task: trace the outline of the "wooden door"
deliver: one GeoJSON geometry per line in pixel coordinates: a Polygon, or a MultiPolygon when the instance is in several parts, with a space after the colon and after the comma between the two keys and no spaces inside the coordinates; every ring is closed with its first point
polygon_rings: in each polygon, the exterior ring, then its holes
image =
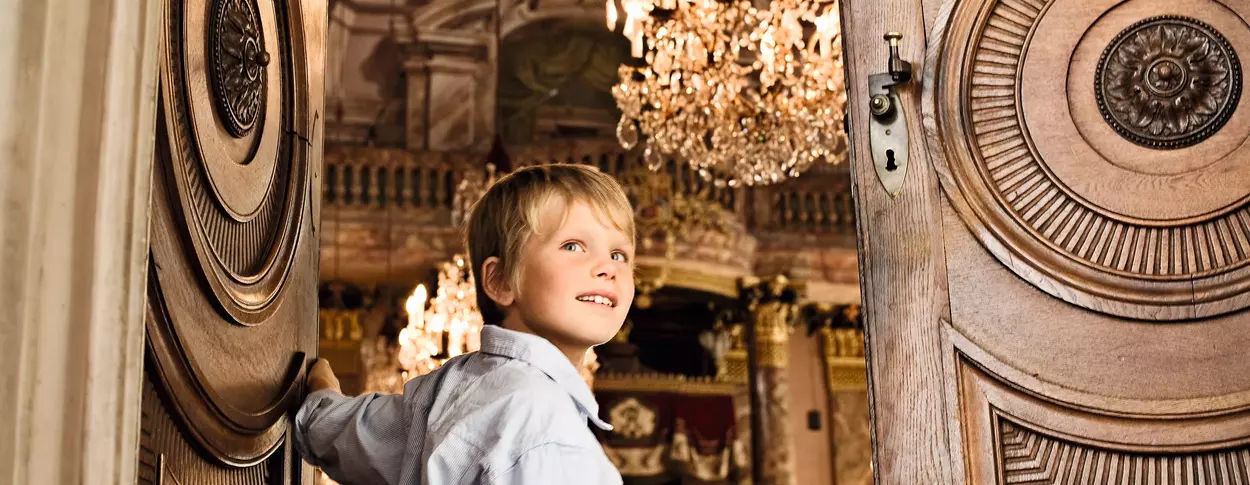
{"type": "Polygon", "coordinates": [[[1250,484],[1250,179],[1250,109],[1242,99],[1246,56],[1250,54],[1250,2],[1202,0],[844,0],[843,13],[854,142],[853,158],[873,419],[875,471],[879,483],[1250,484]],[[902,32],[901,58],[914,64],[916,79],[900,88],[901,106],[908,119],[910,164],[900,193],[893,198],[882,188],[870,157],[868,75],[887,70],[886,30],[902,32]]]}
{"type": "Polygon", "coordinates": [[[142,405],[139,480],[140,484],[296,484],[303,480],[300,461],[291,448],[289,419],[301,396],[305,364],[316,355],[316,299],[323,59],[326,13],[324,1],[238,0],[169,0],[163,10],[155,161],[152,184],[146,356],[142,405]]]}

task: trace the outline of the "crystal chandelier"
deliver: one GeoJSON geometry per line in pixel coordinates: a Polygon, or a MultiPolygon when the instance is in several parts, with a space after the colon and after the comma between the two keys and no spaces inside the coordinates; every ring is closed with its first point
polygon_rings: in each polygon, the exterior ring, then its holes
{"type": "Polygon", "coordinates": [[[480,348],[480,336],[483,320],[477,306],[474,281],[462,255],[456,255],[453,262],[442,263],[439,273],[436,294],[426,307],[428,295],[424,285],[418,285],[406,302],[405,308],[408,314],[408,324],[399,334],[399,351],[398,358],[402,371],[403,380],[430,372],[451,358],[480,348]]]}
{"type": "MultiPolygon", "coordinates": [[[[612,92],[622,112],[616,135],[627,150],[645,139],[647,167],[658,170],[669,156],[686,161],[704,178],[720,186],[767,184],[798,176],[819,160],[837,164],[845,154],[846,144],[843,120],[846,98],[837,0],[772,0],[766,10],[757,9],[747,0],[618,0],[625,15],[623,33],[631,42],[631,55],[646,59],[643,67],[621,66],[621,80],[612,92]]],[[[617,23],[616,0],[607,1],[608,27],[614,29],[617,23]]]]}

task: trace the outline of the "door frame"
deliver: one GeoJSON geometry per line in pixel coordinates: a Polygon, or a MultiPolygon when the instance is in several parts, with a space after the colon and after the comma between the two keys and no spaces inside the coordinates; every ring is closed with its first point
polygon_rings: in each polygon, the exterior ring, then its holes
{"type": "Polygon", "coordinates": [[[938,0],[842,0],[841,14],[847,75],[851,186],[857,213],[857,228],[869,390],[874,477],[877,484],[950,484],[962,482],[958,422],[955,418],[956,396],[943,388],[956,377],[952,349],[944,333],[944,322],[950,319],[942,218],[942,193],[930,158],[932,138],[924,127],[933,121],[922,119],[921,99],[934,93],[925,69],[936,49],[925,50],[939,35],[928,36],[940,15],[947,14],[955,2],[938,0]],[[900,193],[893,197],[882,187],[870,157],[868,75],[887,71],[888,45],[882,36],[889,30],[903,33],[899,56],[913,65],[913,79],[898,91],[907,124],[910,163],[900,193]]]}
{"type": "Polygon", "coordinates": [[[6,300],[0,315],[0,436],[0,482],[133,485],[136,480],[142,375],[149,197],[154,140],[161,0],[10,0],[12,15],[0,17],[0,104],[0,198],[0,289],[6,300]]]}

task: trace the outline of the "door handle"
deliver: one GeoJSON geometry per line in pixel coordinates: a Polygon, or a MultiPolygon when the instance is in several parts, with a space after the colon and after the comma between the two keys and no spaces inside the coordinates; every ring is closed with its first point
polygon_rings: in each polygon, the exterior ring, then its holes
{"type": "Polygon", "coordinates": [[[903,34],[896,32],[888,32],[883,37],[889,44],[890,55],[886,72],[869,75],[869,105],[870,111],[869,138],[871,153],[875,169],[881,184],[892,197],[899,194],[907,171],[908,161],[908,137],[905,112],[898,96],[896,88],[911,81],[912,77],[912,65],[899,57],[899,43],[903,34]]]}

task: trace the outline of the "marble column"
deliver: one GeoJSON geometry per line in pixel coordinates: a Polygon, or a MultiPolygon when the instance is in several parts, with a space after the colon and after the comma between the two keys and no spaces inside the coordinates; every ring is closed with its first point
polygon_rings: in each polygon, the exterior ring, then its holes
{"type": "Polygon", "coordinates": [[[418,151],[452,151],[475,150],[484,153],[488,149],[495,130],[496,57],[493,33],[475,32],[427,32],[419,35],[406,49],[408,57],[404,65],[407,77],[406,142],[408,149],[418,151]]]}
{"type": "Polygon", "coordinates": [[[753,368],[753,390],[758,396],[758,406],[752,411],[759,413],[758,423],[760,436],[753,442],[761,448],[755,455],[759,461],[754,465],[760,468],[756,475],[762,485],[797,485],[795,473],[795,444],[793,432],[790,426],[790,400],[788,362],[789,337],[793,329],[796,294],[794,289],[784,277],[779,276],[772,279],[743,285],[743,295],[748,303],[754,351],[753,368]]]}
{"type": "Polygon", "coordinates": [[[824,308],[810,306],[802,310],[810,332],[818,328],[822,336],[827,389],[830,394],[832,445],[834,452],[834,475],[836,485],[871,485],[873,478],[872,470],[869,413],[864,352],[864,337],[858,304],[824,308]]]}

